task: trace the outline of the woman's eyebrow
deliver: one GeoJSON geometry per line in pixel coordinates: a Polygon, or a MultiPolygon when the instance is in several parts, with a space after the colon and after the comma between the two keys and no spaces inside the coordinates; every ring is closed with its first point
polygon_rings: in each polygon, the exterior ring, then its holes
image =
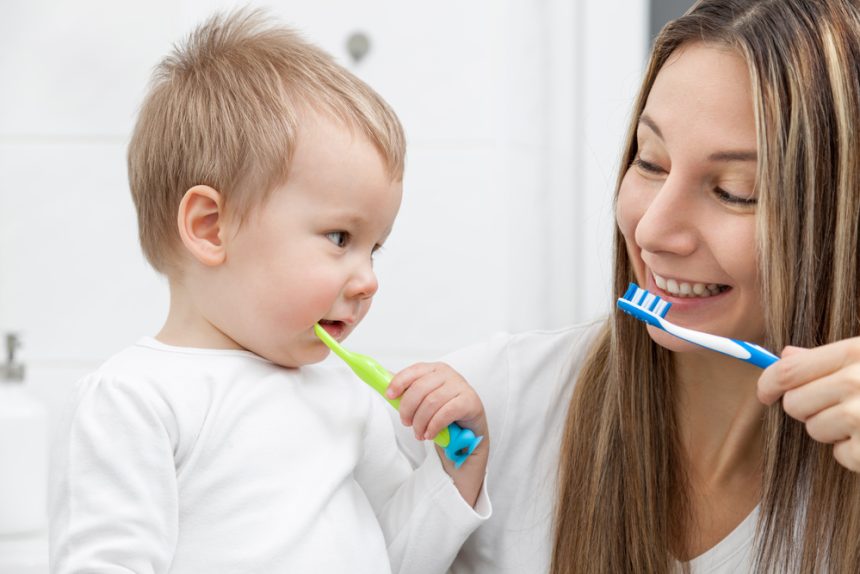
{"type": "Polygon", "coordinates": [[[708,158],[711,161],[724,161],[728,162],[741,161],[750,161],[754,162],[757,161],[757,152],[753,151],[723,151],[711,154],[708,158]]]}
{"type": "Polygon", "coordinates": [[[639,119],[639,123],[643,124],[649,128],[661,139],[663,139],[662,133],[660,129],[657,125],[646,113],[641,114],[639,119]]]}
{"type": "MultiPolygon", "coordinates": [[[[708,156],[708,161],[720,161],[724,162],[749,161],[753,162],[757,161],[757,152],[753,150],[730,150],[726,151],[715,152],[708,156]]],[[[663,135],[660,129],[654,120],[644,113],[640,116],[639,123],[645,125],[650,129],[661,139],[663,139],[663,135]]]]}

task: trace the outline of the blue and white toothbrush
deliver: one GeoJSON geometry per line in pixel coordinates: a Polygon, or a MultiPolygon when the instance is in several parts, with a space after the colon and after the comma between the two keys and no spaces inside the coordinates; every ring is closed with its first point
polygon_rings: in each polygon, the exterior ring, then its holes
{"type": "Polygon", "coordinates": [[[661,329],[681,339],[744,361],[755,365],[764,369],[780,359],[765,349],[752,343],[706,333],[678,326],[670,322],[664,318],[672,304],[631,282],[624,296],[617,300],[617,306],[623,311],[644,322],[661,329]]]}

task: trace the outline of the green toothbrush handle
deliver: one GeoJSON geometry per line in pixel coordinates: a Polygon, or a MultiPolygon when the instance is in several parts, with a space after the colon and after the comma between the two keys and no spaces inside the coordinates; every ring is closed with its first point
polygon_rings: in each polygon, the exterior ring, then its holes
{"type": "MultiPolygon", "coordinates": [[[[348,365],[356,374],[362,380],[372,388],[390,404],[394,408],[399,411],[400,402],[400,398],[396,398],[392,399],[387,397],[386,393],[393,375],[375,361],[368,358],[360,363],[353,361],[346,361],[348,365]]],[[[451,441],[449,428],[445,428],[441,432],[437,434],[433,441],[441,447],[444,448],[448,447],[451,441]]]]}
{"type": "MultiPolygon", "coordinates": [[[[392,375],[375,360],[367,356],[350,352],[345,349],[318,324],[313,327],[316,335],[355,372],[357,376],[377,392],[393,407],[399,412],[400,398],[390,399],[386,394],[392,375]]],[[[471,429],[464,429],[453,422],[435,436],[433,441],[445,450],[446,456],[455,463],[455,467],[459,468],[465,460],[474,450],[484,437],[476,437],[471,429]]]]}
{"type": "MultiPolygon", "coordinates": [[[[443,448],[447,457],[455,463],[455,468],[459,468],[467,458],[475,449],[482,440],[482,436],[476,437],[473,431],[461,427],[456,423],[451,423],[434,437],[434,443],[443,448]]],[[[386,394],[392,375],[374,360],[368,359],[359,363],[352,361],[346,361],[352,370],[364,381],[375,390],[390,404],[399,412],[400,398],[390,399],[386,394]]]]}

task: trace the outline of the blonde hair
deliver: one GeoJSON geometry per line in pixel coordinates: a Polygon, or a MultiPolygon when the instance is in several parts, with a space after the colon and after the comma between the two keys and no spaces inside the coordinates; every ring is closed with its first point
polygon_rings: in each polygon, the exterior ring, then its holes
{"type": "MultiPolygon", "coordinates": [[[[663,30],[656,40],[630,125],[616,190],[637,152],[635,130],[655,78],[672,53],[685,43],[704,42],[737,50],[749,65],[757,130],[758,254],[769,346],[780,350],[786,345],[813,346],[860,335],[860,146],[860,17],[856,3],[848,0],[703,0],[663,30]]],[[[685,555],[685,531],[690,525],[687,483],[678,433],[672,354],[654,343],[640,324],[616,313],[594,346],[579,377],[569,410],[561,456],[552,573],[668,572],[674,568],[674,555],[685,555]]],[[[788,417],[777,403],[769,409],[762,428],[765,436],[755,572],[857,572],[860,564],[860,477],[836,463],[831,447],[811,440],[802,423],[788,417]]],[[[616,229],[614,287],[618,296],[635,277],[620,231],[616,229]]]]}
{"type": "Polygon", "coordinates": [[[176,220],[177,209],[186,190],[203,183],[218,190],[239,221],[267,198],[272,189],[286,180],[303,113],[324,113],[365,136],[378,148],[393,181],[402,179],[406,140],[396,115],[377,93],[337,63],[325,52],[301,39],[293,30],[271,23],[261,11],[242,10],[226,15],[216,15],[194,31],[183,45],[177,47],[156,68],[149,91],[140,111],[128,151],[128,171],[131,190],[138,216],[140,246],[154,269],[166,273],[174,271],[179,242],[176,220]]]}

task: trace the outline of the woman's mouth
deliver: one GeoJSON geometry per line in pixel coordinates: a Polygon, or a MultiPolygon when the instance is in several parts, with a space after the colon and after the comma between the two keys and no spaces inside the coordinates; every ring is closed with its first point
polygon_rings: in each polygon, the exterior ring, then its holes
{"type": "Polygon", "coordinates": [[[721,294],[731,289],[728,285],[713,283],[695,282],[663,277],[651,271],[655,283],[658,288],[663,291],[674,297],[681,298],[699,298],[703,299],[713,297],[721,294]]]}

